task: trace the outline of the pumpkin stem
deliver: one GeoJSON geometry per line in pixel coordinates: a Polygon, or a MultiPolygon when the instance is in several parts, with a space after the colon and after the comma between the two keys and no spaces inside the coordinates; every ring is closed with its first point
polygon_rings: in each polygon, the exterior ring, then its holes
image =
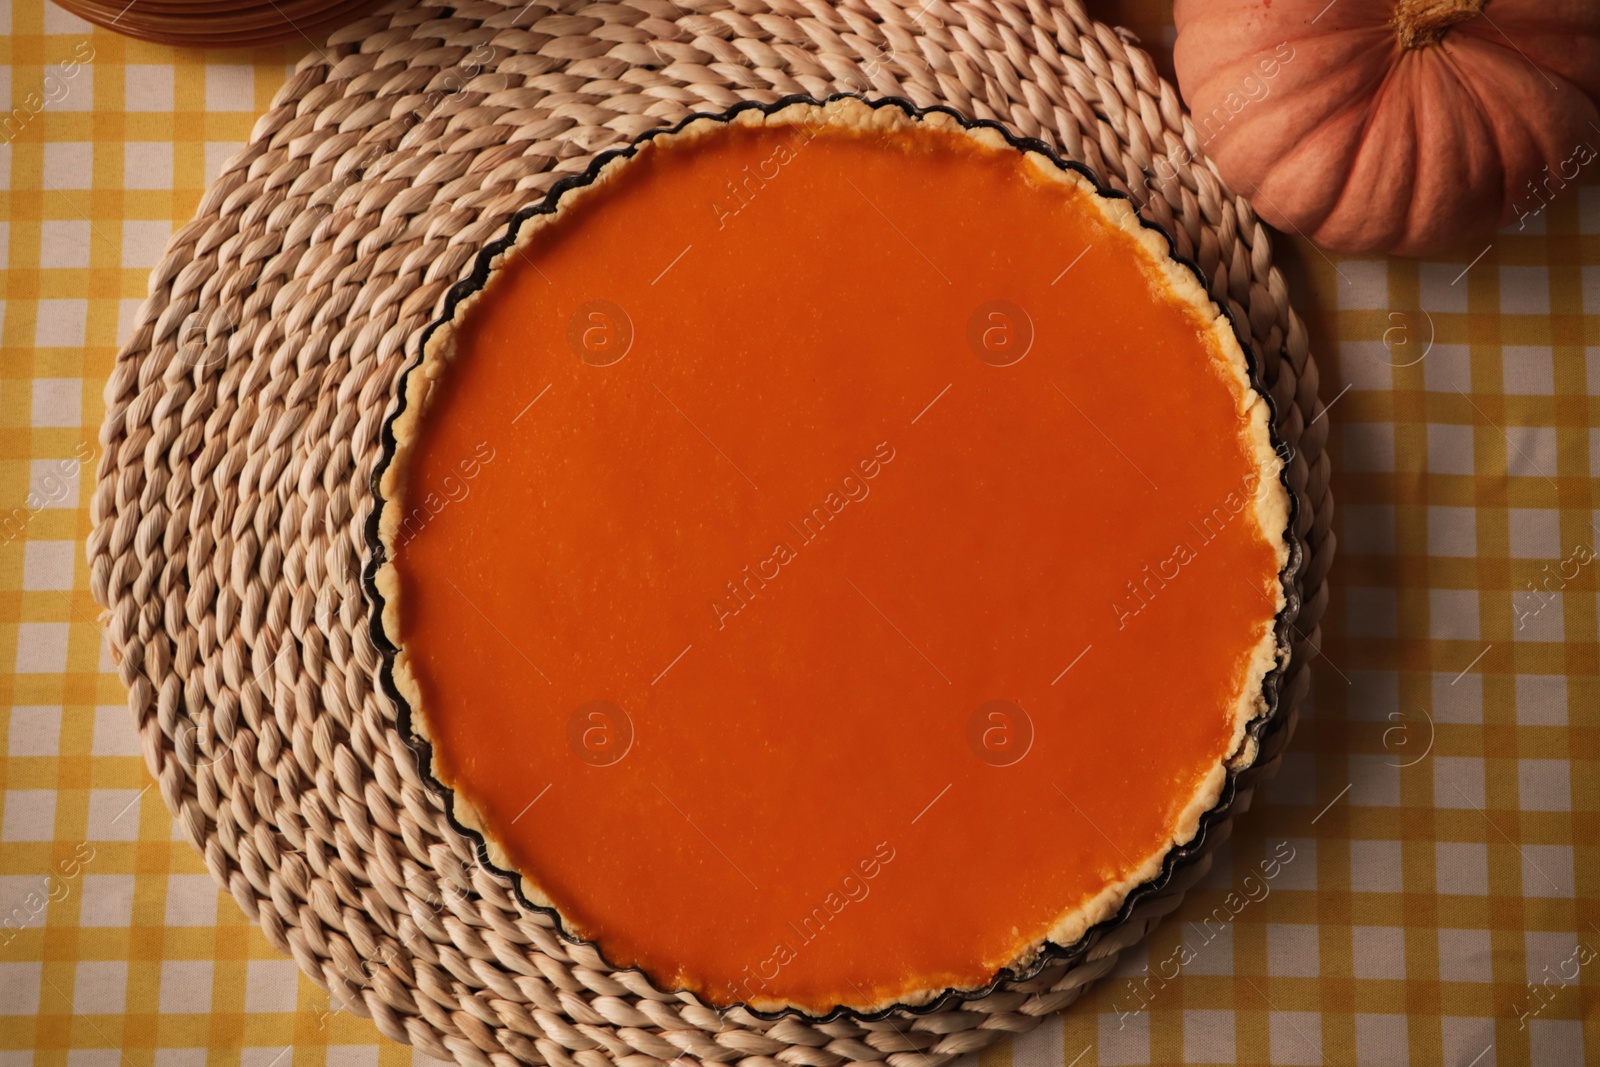
{"type": "Polygon", "coordinates": [[[1396,0],[1393,23],[1402,48],[1417,49],[1435,45],[1455,26],[1479,15],[1489,0],[1396,0]]]}

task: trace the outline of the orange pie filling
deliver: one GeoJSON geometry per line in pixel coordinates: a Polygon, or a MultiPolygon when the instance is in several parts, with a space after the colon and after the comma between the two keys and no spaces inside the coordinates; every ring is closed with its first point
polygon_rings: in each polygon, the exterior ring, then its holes
{"type": "Polygon", "coordinates": [[[703,121],[648,142],[525,223],[480,290],[431,338],[394,425],[397,451],[382,484],[384,630],[399,647],[394,673],[460,821],[483,834],[491,858],[611,962],[711,1002],[813,1011],[920,1003],[944,990],[977,988],[1109,917],[1216,801],[1228,764],[1248,760],[1245,725],[1264,710],[1263,677],[1275,667],[1288,506],[1266,420],[1233,331],[1159,237],[1077,175],[954,120],[846,101],[703,121]]]}

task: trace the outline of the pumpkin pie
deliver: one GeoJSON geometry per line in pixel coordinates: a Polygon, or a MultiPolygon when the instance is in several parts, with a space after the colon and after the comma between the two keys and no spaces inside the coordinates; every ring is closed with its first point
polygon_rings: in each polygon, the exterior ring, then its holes
{"type": "Polygon", "coordinates": [[[996,130],[942,113],[843,99],[742,109],[652,136],[563,182],[485,256],[404,375],[378,483],[377,629],[394,695],[457,819],[532,903],[619,966],[713,1004],[818,1014],[914,1006],[1026,973],[1112,916],[1197,830],[1235,768],[1249,762],[1283,662],[1290,509],[1268,415],[1233,327],[1162,236],[1082,173],[996,130]]]}

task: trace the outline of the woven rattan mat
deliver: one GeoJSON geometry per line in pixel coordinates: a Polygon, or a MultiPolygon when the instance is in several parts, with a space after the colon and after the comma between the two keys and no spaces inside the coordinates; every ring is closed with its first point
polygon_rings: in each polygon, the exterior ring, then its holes
{"type": "Polygon", "coordinates": [[[975,1001],[874,1022],[769,1022],[658,992],[638,973],[611,971],[595,952],[557,939],[546,916],[524,909],[450,828],[379,690],[360,581],[372,471],[397,372],[481,247],[561,177],[645,130],[744,101],[848,91],[944,105],[1045,141],[1137,199],[1248,330],[1294,455],[1290,478],[1302,494],[1303,604],[1282,713],[1263,736],[1261,761],[1238,778],[1237,812],[1278,762],[1314,657],[1334,540],[1316,371],[1261,224],[1210,170],[1177,94],[1144,54],[1070,2],[844,0],[659,0],[525,5],[397,3],[339,31],[303,61],[152,272],[149,297],[109,379],[90,548],[92,578],[152,772],[179,825],[242,908],[343,1008],[374,1019],[383,1034],[460,1062],[821,1064],[887,1060],[899,1067],[943,1062],[1030,1028],[1074,999],[1178,900],[1210,861],[1197,862],[1080,957],[975,1001]]]}

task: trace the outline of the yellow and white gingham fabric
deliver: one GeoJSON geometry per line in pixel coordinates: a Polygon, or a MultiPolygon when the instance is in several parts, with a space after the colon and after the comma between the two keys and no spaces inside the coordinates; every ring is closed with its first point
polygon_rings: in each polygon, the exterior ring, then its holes
{"type": "MultiPolygon", "coordinates": [[[[1242,820],[1204,885],[1119,970],[1065,1015],[983,1055],[983,1067],[1091,1067],[1096,1064],[1571,1065],[1600,1062],[1600,600],[1600,174],[1560,193],[1530,225],[1436,262],[1333,259],[1294,239],[1279,249],[1315,344],[1330,421],[1340,544],[1314,690],[1282,772],[1242,820]]],[[[396,1065],[415,1055],[327,1002],[214,885],[153,790],[96,622],[83,552],[103,382],[164,243],[265,107],[304,44],[228,53],[177,52],[98,31],[41,0],[0,1],[0,933],[0,1067],[396,1065]]],[[[1159,25],[1163,3],[1129,1],[1147,25],[1159,25]]]]}

